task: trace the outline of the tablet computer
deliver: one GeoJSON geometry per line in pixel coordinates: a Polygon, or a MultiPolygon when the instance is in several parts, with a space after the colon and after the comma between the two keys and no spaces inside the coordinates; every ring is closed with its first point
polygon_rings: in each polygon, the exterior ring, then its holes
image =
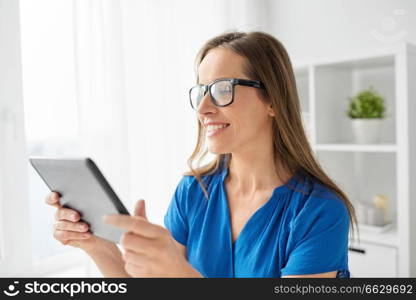
{"type": "Polygon", "coordinates": [[[108,214],[124,214],[129,215],[129,213],[108,182],[91,158],[51,158],[31,157],[30,162],[36,171],[47,185],[51,191],[58,192],[61,196],[60,202],[62,206],[70,208],[79,212],[81,216],[81,220],[89,224],[91,232],[95,235],[113,242],[118,243],[124,231],[118,228],[105,224],[102,220],[103,215],[108,214]]]}

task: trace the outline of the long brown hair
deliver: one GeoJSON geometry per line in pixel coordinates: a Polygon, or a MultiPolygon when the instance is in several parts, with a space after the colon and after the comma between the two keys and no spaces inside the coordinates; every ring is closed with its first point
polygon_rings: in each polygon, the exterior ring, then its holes
{"type": "MultiPolygon", "coordinates": [[[[332,191],[343,200],[348,210],[352,235],[354,238],[354,229],[356,229],[357,221],[354,208],[346,195],[326,174],[316,159],[308,141],[302,122],[300,106],[294,74],[288,54],[282,44],[275,38],[269,34],[262,32],[226,32],[207,41],[198,53],[195,64],[197,80],[198,82],[198,68],[203,59],[211,49],[218,47],[226,48],[245,58],[244,73],[248,78],[261,81],[265,86],[261,98],[271,106],[275,114],[273,121],[273,144],[276,164],[281,163],[276,169],[277,176],[281,178],[278,170],[285,169],[291,174],[299,174],[317,180],[332,191]]],[[[198,137],[196,146],[188,161],[189,171],[185,175],[195,176],[202,188],[204,194],[208,198],[206,189],[201,179],[203,175],[211,174],[221,169],[222,164],[230,165],[230,154],[216,154],[215,159],[206,165],[200,166],[201,162],[208,154],[208,150],[205,146],[205,130],[198,120],[198,137]]]]}

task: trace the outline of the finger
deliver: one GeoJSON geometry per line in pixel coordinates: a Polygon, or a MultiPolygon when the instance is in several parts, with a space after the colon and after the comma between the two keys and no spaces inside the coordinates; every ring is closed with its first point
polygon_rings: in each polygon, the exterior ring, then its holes
{"type": "Polygon", "coordinates": [[[123,248],[127,250],[128,250],[142,254],[146,254],[147,256],[151,256],[152,254],[157,252],[157,243],[155,239],[151,239],[135,234],[131,232],[128,232],[124,234],[120,240],[120,243],[123,248]]]}
{"type": "Polygon", "coordinates": [[[70,221],[64,220],[59,220],[61,221],[57,221],[54,225],[55,229],[71,231],[80,232],[87,232],[89,229],[89,225],[83,222],[77,222],[75,223],[70,221]]]}
{"type": "Polygon", "coordinates": [[[57,192],[53,192],[49,194],[45,199],[46,204],[56,207],[60,207],[61,206],[59,202],[60,197],[58,193],[57,192]]]}
{"type": "Polygon", "coordinates": [[[55,230],[54,232],[54,236],[56,240],[63,241],[74,240],[87,239],[91,237],[93,235],[89,232],[88,232],[80,233],[82,232],[77,232],[62,230],[55,230]]]}
{"type": "Polygon", "coordinates": [[[134,211],[134,215],[136,216],[140,216],[145,218],[146,219],[147,219],[145,205],[145,201],[142,199],[140,199],[140,200],[136,202],[136,205],[134,211]]]}
{"type": "Polygon", "coordinates": [[[112,214],[110,215],[105,215],[103,219],[105,223],[124,229],[143,236],[150,238],[155,238],[161,236],[164,232],[164,228],[155,224],[151,223],[142,217],[138,216],[133,216],[112,214]]]}
{"type": "Polygon", "coordinates": [[[66,220],[74,222],[76,222],[80,220],[80,215],[77,211],[67,208],[62,207],[58,208],[55,214],[55,219],[58,220],[66,220]]]}

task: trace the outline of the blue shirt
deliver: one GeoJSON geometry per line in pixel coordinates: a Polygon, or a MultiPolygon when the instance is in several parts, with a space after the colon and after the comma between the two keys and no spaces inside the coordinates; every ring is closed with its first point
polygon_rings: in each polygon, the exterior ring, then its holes
{"type": "Polygon", "coordinates": [[[294,176],[283,185],[274,189],[270,198],[249,219],[241,231],[236,241],[232,242],[230,216],[224,181],[228,173],[228,167],[224,167],[213,174],[202,176],[203,181],[208,185],[207,190],[210,197],[206,199],[196,178],[192,176],[183,176],[175,191],[164,219],[165,225],[176,241],[186,246],[188,262],[205,277],[280,277],[286,275],[303,275],[337,271],[337,277],[350,277],[348,265],[348,243],[349,221],[348,211],[343,201],[327,188],[315,180],[294,176]]]}

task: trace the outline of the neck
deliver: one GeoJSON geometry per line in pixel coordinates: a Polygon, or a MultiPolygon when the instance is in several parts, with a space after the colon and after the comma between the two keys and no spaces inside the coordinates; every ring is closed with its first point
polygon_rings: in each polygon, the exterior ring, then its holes
{"type": "Polygon", "coordinates": [[[257,147],[251,151],[240,152],[232,153],[229,169],[229,174],[227,179],[228,183],[233,186],[243,195],[251,195],[258,192],[267,191],[283,184],[287,178],[286,173],[285,174],[281,181],[276,172],[280,165],[279,161],[275,162],[274,157],[273,148],[272,146],[265,148],[257,147]]]}

